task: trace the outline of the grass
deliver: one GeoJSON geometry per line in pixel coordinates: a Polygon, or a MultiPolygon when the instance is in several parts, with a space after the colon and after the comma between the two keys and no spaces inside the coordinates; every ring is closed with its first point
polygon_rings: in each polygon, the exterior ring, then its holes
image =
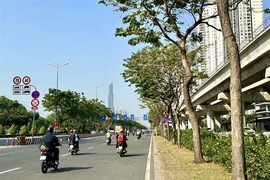
{"type": "Polygon", "coordinates": [[[154,138],[160,158],[161,162],[161,167],[163,174],[165,180],[231,180],[231,173],[228,173],[221,165],[213,163],[209,163],[197,164],[194,163],[194,154],[192,151],[185,149],[179,149],[177,145],[172,145],[170,141],[166,143],[163,142],[163,138],[159,136],[154,136],[154,138]]]}

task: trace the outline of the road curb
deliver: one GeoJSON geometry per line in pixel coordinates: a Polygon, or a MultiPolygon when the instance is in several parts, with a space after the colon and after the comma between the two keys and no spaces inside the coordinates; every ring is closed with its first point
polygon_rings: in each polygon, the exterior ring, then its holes
{"type": "Polygon", "coordinates": [[[162,164],[162,160],[161,160],[162,158],[159,151],[158,150],[155,140],[155,136],[153,136],[153,148],[154,170],[154,180],[164,180],[164,175],[163,170],[164,172],[163,168],[164,169],[162,164]]]}

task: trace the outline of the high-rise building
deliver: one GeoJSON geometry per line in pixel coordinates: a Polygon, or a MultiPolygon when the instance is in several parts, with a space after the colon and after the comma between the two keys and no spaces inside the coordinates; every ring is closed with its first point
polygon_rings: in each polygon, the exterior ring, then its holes
{"type": "MultiPolygon", "coordinates": [[[[241,2],[236,9],[230,11],[231,24],[238,44],[240,49],[252,39],[256,36],[256,31],[263,22],[263,11],[262,0],[250,0],[249,3],[241,2]]],[[[201,33],[203,38],[202,42],[200,44],[204,50],[201,53],[204,59],[204,64],[200,68],[201,71],[206,71],[209,76],[217,69],[227,61],[228,61],[227,57],[227,53],[223,37],[222,32],[218,31],[204,23],[198,26],[198,33],[201,33]]],[[[211,5],[206,7],[203,13],[203,17],[207,17],[213,15],[217,13],[217,5],[211,5]]],[[[221,29],[220,21],[219,17],[217,18],[213,18],[208,20],[207,22],[216,28],[221,29]]]]}
{"type": "Polygon", "coordinates": [[[113,84],[111,78],[110,79],[109,89],[108,102],[108,108],[114,113],[115,112],[114,107],[114,97],[113,88],[113,84]]]}

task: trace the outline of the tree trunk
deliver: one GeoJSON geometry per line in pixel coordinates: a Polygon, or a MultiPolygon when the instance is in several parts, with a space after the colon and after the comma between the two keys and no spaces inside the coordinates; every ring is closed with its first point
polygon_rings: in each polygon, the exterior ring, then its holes
{"type": "Polygon", "coordinates": [[[234,35],[231,26],[229,15],[229,0],[218,0],[217,3],[223,35],[229,56],[230,60],[230,72],[231,70],[230,85],[231,109],[232,109],[231,113],[232,133],[232,180],[243,180],[247,179],[245,172],[244,146],[243,123],[242,101],[241,86],[241,73],[240,58],[238,46],[234,35]]]}
{"type": "Polygon", "coordinates": [[[175,145],[176,144],[176,140],[175,136],[176,128],[174,120],[172,120],[172,128],[173,132],[172,137],[172,144],[175,145]]]}
{"type": "Polygon", "coordinates": [[[192,81],[193,77],[190,66],[188,64],[187,59],[186,44],[185,40],[182,40],[179,45],[180,49],[181,58],[182,62],[185,72],[185,77],[183,87],[183,92],[185,101],[186,111],[187,109],[189,119],[192,125],[193,134],[194,150],[194,162],[197,163],[205,163],[202,152],[200,134],[200,130],[197,115],[196,117],[196,113],[193,107],[190,95],[190,85],[192,81]]]}
{"type": "Polygon", "coordinates": [[[177,116],[177,126],[176,124],[177,128],[177,144],[180,149],[181,147],[181,135],[180,124],[180,120],[177,116]]]}

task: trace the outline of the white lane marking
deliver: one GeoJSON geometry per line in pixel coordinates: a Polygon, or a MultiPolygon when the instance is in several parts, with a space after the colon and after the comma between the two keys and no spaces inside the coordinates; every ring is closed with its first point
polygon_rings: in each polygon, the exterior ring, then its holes
{"type": "Polygon", "coordinates": [[[15,153],[8,153],[4,154],[0,154],[0,156],[2,156],[14,154],[15,153]]]}
{"type": "Polygon", "coordinates": [[[150,172],[151,168],[151,162],[152,148],[152,135],[151,137],[149,149],[147,160],[147,162],[145,174],[145,180],[150,180],[151,174],[151,170],[150,172]]]}
{"type": "Polygon", "coordinates": [[[94,147],[90,147],[87,149],[92,149],[94,147]]]}
{"type": "Polygon", "coordinates": [[[21,167],[17,167],[17,168],[12,169],[0,172],[0,174],[2,174],[6,173],[20,169],[21,169],[21,167]]]}
{"type": "Polygon", "coordinates": [[[60,156],[62,157],[70,155],[70,153],[68,153],[66,154],[60,156]]]}

